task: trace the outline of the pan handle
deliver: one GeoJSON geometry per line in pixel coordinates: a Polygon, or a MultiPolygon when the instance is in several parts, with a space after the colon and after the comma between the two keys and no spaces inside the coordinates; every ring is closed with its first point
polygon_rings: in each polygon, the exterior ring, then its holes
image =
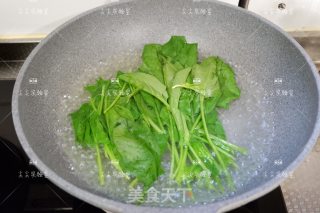
{"type": "Polygon", "coordinates": [[[248,9],[249,1],[251,0],[239,0],[238,6],[244,8],[244,9],[248,9]]]}

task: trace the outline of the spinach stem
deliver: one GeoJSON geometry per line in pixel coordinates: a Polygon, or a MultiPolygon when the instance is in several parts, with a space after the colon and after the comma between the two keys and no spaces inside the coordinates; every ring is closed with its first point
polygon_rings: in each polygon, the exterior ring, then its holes
{"type": "Polygon", "coordinates": [[[216,140],[221,142],[225,145],[228,146],[233,149],[241,153],[242,154],[247,154],[247,150],[246,149],[233,144],[226,141],[220,138],[213,135],[209,134],[210,137],[216,140]]]}
{"type": "Polygon", "coordinates": [[[163,126],[163,124],[161,120],[159,112],[157,108],[157,107],[155,107],[156,109],[155,110],[157,118],[157,120],[161,129],[161,130],[164,134],[165,130],[163,126]]]}
{"type": "Polygon", "coordinates": [[[171,157],[170,174],[170,178],[173,179],[173,172],[175,164],[176,163],[178,163],[179,159],[178,154],[176,148],[174,134],[173,123],[171,115],[169,115],[169,119],[170,127],[169,133],[171,140],[171,157]]]}
{"type": "Polygon", "coordinates": [[[187,157],[188,151],[188,146],[186,145],[180,145],[181,155],[180,160],[179,158],[178,168],[177,168],[175,173],[174,175],[177,182],[179,184],[181,183],[181,179],[182,177],[180,176],[184,175],[184,169],[187,157]]]}
{"type": "Polygon", "coordinates": [[[174,156],[177,163],[179,160],[179,156],[176,145],[176,141],[174,137],[174,124],[172,120],[172,117],[168,118],[171,120],[169,121],[171,125],[170,131],[172,136],[171,136],[174,147],[174,156]]]}
{"type": "Polygon", "coordinates": [[[165,131],[162,125],[160,128],[145,112],[144,114],[144,111],[148,111],[148,110],[144,103],[135,96],[133,97],[135,102],[136,103],[138,108],[141,113],[142,118],[146,121],[147,125],[148,124],[156,130],[156,132],[160,133],[161,134],[165,133],[165,131]]]}
{"type": "Polygon", "coordinates": [[[157,132],[161,134],[164,133],[164,130],[163,130],[155,123],[154,122],[152,119],[147,116],[146,117],[143,113],[142,116],[146,122],[150,124],[157,132]]]}
{"type": "Polygon", "coordinates": [[[102,86],[101,97],[100,102],[98,108],[98,114],[101,115],[103,107],[105,92],[105,85],[102,86]]]}
{"type": "Polygon", "coordinates": [[[129,187],[134,188],[135,188],[138,182],[138,178],[136,178],[132,181],[131,182],[129,185],[129,187]]]}
{"type": "Polygon", "coordinates": [[[201,119],[201,115],[200,113],[196,120],[193,124],[193,125],[190,130],[190,133],[194,133],[193,132],[201,119]]]}
{"type": "MultiPolygon", "coordinates": [[[[234,157],[235,156],[233,156],[222,148],[218,146],[216,146],[219,150],[219,151],[225,155],[233,160],[235,160],[234,157]]],[[[213,145],[212,141],[209,142],[203,138],[195,135],[193,137],[197,138],[197,139],[202,141],[208,144],[209,144],[209,145],[213,150],[214,143],[213,145]]]]}
{"type": "Polygon", "coordinates": [[[97,112],[97,110],[94,103],[94,99],[90,98],[90,103],[92,107],[94,110],[95,111],[97,112]]]}
{"type": "MultiPolygon", "coordinates": [[[[204,108],[204,97],[202,94],[200,97],[200,111],[202,119],[204,131],[205,131],[205,135],[209,143],[211,142],[211,138],[210,138],[206,122],[204,108]]],[[[230,175],[224,163],[216,146],[213,146],[212,148],[215,153],[218,160],[222,167],[224,173],[225,173],[228,183],[231,183],[230,175]]]]}
{"type": "Polygon", "coordinates": [[[104,185],[105,183],[104,171],[103,170],[101,158],[99,147],[98,143],[97,145],[96,143],[96,160],[98,168],[98,173],[99,181],[100,185],[104,185]]]}
{"type": "Polygon", "coordinates": [[[200,158],[190,144],[190,148],[189,146],[191,152],[194,156],[198,162],[198,163],[204,170],[208,170],[208,169],[201,159],[200,158]]]}
{"type": "Polygon", "coordinates": [[[181,163],[183,154],[183,150],[180,144],[179,152],[180,150],[180,155],[178,163],[177,161],[177,166],[175,171],[173,175],[173,176],[175,179],[180,169],[182,162],[181,163]]]}
{"type": "Polygon", "coordinates": [[[130,179],[128,175],[124,173],[120,166],[118,161],[114,155],[114,154],[105,143],[104,148],[104,153],[105,157],[108,157],[109,158],[111,163],[121,174],[123,176],[127,179],[130,179]]]}
{"type": "MultiPolygon", "coordinates": [[[[230,148],[239,152],[242,154],[246,154],[247,152],[248,151],[244,148],[238,146],[234,144],[230,143],[227,141],[220,138],[209,133],[209,136],[210,138],[215,140],[218,141],[224,145],[229,147],[230,148]]],[[[204,134],[206,133],[201,130],[199,130],[200,133],[204,134]]]]}
{"type": "MultiPolygon", "coordinates": [[[[128,97],[128,101],[129,101],[131,97],[132,97],[141,90],[139,89],[135,89],[128,97]]],[[[132,89],[132,87],[130,86],[131,91],[132,89]]]]}
{"type": "Polygon", "coordinates": [[[120,92],[113,101],[104,111],[104,113],[108,112],[116,103],[120,98],[123,92],[126,85],[126,82],[121,89],[120,92]]]}

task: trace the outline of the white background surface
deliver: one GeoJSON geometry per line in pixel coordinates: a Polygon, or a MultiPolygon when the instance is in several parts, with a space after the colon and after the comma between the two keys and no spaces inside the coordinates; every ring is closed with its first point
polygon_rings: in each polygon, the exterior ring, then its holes
{"type": "Polygon", "coordinates": [[[275,23],[284,29],[288,31],[309,31],[320,30],[320,0],[251,0],[248,9],[256,13],[257,13],[275,23]],[[286,5],[285,9],[279,9],[278,6],[280,3],[284,3],[286,5]]]}
{"type": "MultiPolygon", "coordinates": [[[[82,12],[101,5],[116,1],[118,0],[0,0],[0,40],[4,39],[34,38],[39,38],[43,37],[57,27],[72,17],[82,12]]],[[[238,5],[238,0],[220,0],[234,5],[238,5]]]]}

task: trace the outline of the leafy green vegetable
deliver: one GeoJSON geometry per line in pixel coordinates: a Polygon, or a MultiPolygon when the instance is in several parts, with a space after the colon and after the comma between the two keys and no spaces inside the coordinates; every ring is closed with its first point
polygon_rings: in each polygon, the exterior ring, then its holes
{"type": "Polygon", "coordinates": [[[87,145],[91,144],[92,141],[87,139],[91,133],[90,128],[89,119],[92,112],[91,108],[89,104],[85,103],[80,108],[80,109],[72,113],[71,115],[73,127],[76,139],[76,141],[83,145],[87,145]]]}
{"type": "Polygon", "coordinates": [[[144,184],[145,187],[149,188],[152,184],[158,177],[158,170],[159,166],[157,160],[153,154],[144,143],[141,142],[141,140],[137,140],[133,135],[125,131],[117,131],[117,127],[114,136],[114,141],[118,150],[120,154],[120,158],[119,162],[121,167],[131,176],[136,177],[140,182],[144,184]]]}
{"type": "Polygon", "coordinates": [[[198,55],[197,44],[188,44],[184,36],[172,36],[170,40],[165,44],[162,46],[161,50],[161,54],[172,59],[174,61],[179,63],[185,67],[191,67],[195,64],[196,64],[198,59],[198,55]]]}
{"type": "Polygon", "coordinates": [[[162,166],[164,152],[169,152],[171,157],[170,178],[174,180],[179,184],[189,184],[195,181],[202,181],[205,187],[219,191],[223,191],[227,182],[229,187],[233,187],[230,169],[237,168],[236,153],[246,154],[246,150],[228,142],[223,126],[219,119],[217,108],[228,108],[231,102],[240,97],[240,90],[237,85],[234,72],[230,66],[218,57],[208,57],[198,64],[198,55],[197,44],[188,44],[184,36],[173,36],[166,44],[145,44],[142,55],[142,63],[136,71],[130,73],[118,71],[116,75],[118,81],[105,80],[101,78],[97,79],[96,83],[85,87],[86,91],[90,93],[90,101],[81,105],[79,109],[72,113],[71,118],[76,141],[86,148],[95,149],[98,169],[98,177],[100,184],[105,184],[104,163],[107,158],[119,172],[131,182],[130,186],[138,184],[143,185],[145,191],[165,172],[162,166]]]}
{"type": "Polygon", "coordinates": [[[151,75],[140,72],[136,72],[132,73],[127,73],[120,76],[119,78],[124,81],[139,89],[144,91],[152,95],[161,101],[162,103],[167,104],[168,95],[166,89],[165,85],[162,84],[158,79],[151,75]]]}
{"type": "Polygon", "coordinates": [[[139,69],[139,71],[144,72],[148,74],[150,74],[154,76],[161,82],[163,82],[163,77],[162,66],[158,53],[160,51],[161,47],[161,45],[157,44],[148,44],[144,46],[144,47],[142,55],[142,64],[139,69]]]}
{"type": "Polygon", "coordinates": [[[227,108],[228,108],[230,102],[240,97],[240,90],[237,85],[236,81],[234,77],[234,72],[230,66],[224,62],[219,58],[216,58],[217,64],[217,74],[219,78],[219,83],[221,88],[222,94],[217,105],[218,107],[227,108]]]}
{"type": "Polygon", "coordinates": [[[206,59],[200,64],[195,64],[192,70],[193,83],[176,84],[173,86],[174,88],[181,87],[194,90],[196,92],[208,98],[209,97],[213,97],[218,101],[221,95],[219,80],[216,69],[216,62],[214,58],[210,57],[206,59]]]}

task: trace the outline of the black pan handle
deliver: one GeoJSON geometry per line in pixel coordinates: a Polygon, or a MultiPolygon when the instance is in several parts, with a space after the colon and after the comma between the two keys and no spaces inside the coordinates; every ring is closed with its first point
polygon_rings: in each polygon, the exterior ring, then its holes
{"type": "Polygon", "coordinates": [[[249,0],[239,0],[238,6],[243,8],[246,9],[248,8],[249,0]]]}

